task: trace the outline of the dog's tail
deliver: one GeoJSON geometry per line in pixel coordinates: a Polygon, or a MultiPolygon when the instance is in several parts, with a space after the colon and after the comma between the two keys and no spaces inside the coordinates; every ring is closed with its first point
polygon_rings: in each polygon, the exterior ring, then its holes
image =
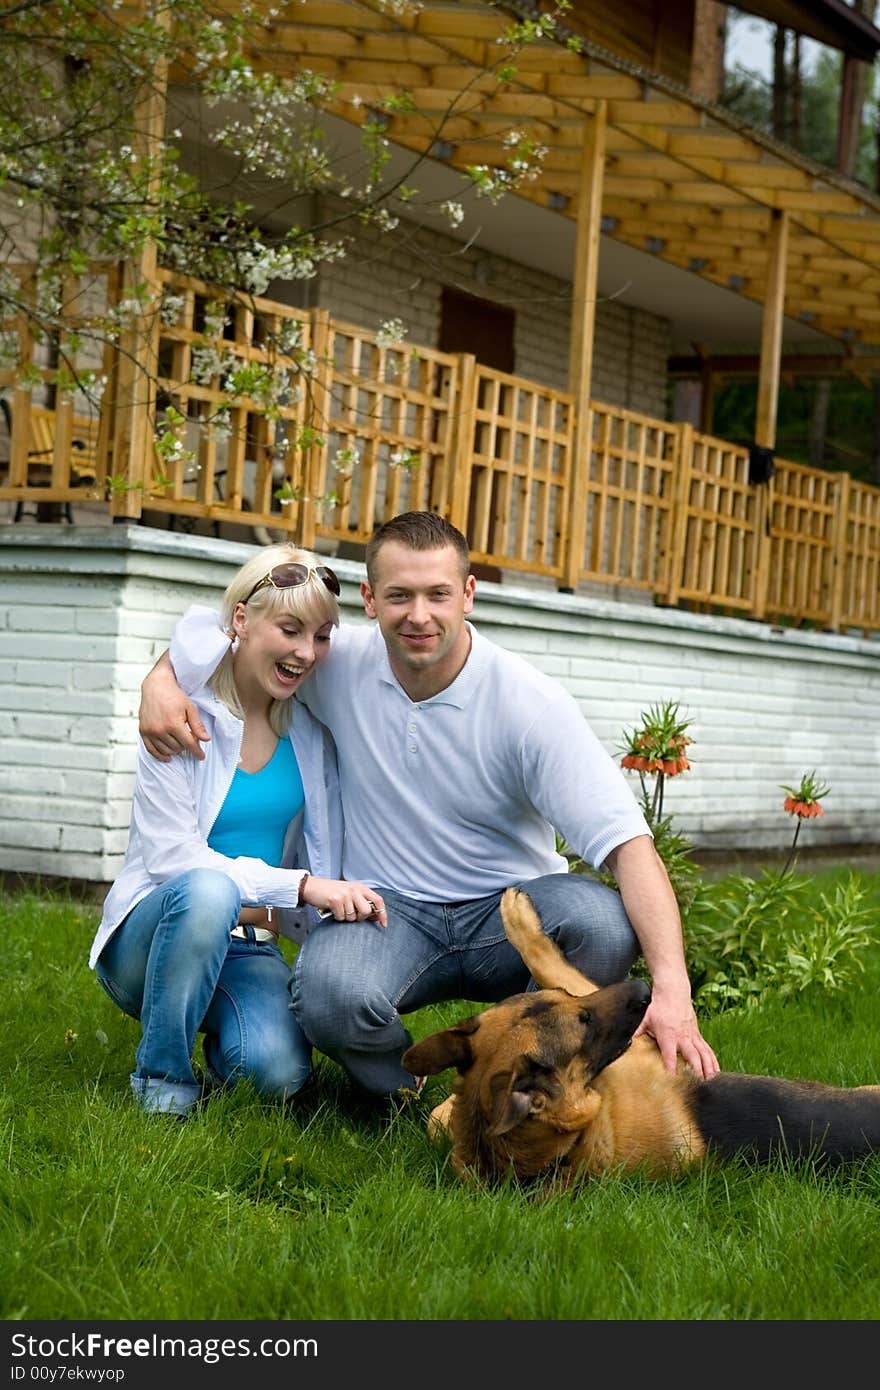
{"type": "Polygon", "coordinates": [[[693,1084],[691,1109],[709,1149],[728,1157],[742,1152],[761,1163],[783,1155],[798,1159],[813,1158],[834,1162],[855,1160],[880,1151],[880,1086],[842,1088],[811,1081],[799,1081],[761,1076],[721,1073],[709,1080],[693,1084]]]}
{"type": "Polygon", "coordinates": [[[558,946],[544,933],[540,919],[531,900],[525,892],[509,887],[503,894],[500,907],[502,919],[508,939],[518,952],[538,985],[543,988],[560,988],[575,996],[581,996],[595,991],[598,987],[567,961],[558,946]]]}

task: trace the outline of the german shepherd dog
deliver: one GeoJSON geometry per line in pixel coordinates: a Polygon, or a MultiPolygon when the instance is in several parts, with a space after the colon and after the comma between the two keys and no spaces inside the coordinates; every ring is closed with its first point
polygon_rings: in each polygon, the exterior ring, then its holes
{"type": "Polygon", "coordinates": [[[415,1074],[435,1074],[454,1066],[458,1073],[452,1095],[432,1112],[428,1132],[436,1139],[446,1130],[453,1142],[452,1163],[457,1176],[549,1178],[564,1184],[613,1169],[641,1169],[658,1178],[700,1163],[711,1152],[727,1159],[741,1153],[760,1163],[781,1155],[830,1162],[853,1161],[880,1150],[880,1085],[844,1089],[820,1083],[721,1072],[707,1082],[681,1063],[675,1075],[667,1070],[651,1037],[632,1038],[650,1003],[650,987],[636,979],[598,988],[569,963],[544,931],[530,898],[518,889],[507,889],[500,904],[506,932],[540,989],[511,997],[477,1015],[415,1043],[403,1056],[403,1065],[415,1074]]]}

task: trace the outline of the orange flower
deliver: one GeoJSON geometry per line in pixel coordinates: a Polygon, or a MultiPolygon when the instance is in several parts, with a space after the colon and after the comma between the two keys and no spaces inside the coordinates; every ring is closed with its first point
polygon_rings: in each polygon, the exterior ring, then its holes
{"type": "Polygon", "coordinates": [[[824,815],[824,809],[818,801],[809,802],[797,799],[794,795],[788,795],[784,801],[783,809],[791,814],[801,818],[809,818],[818,817],[824,815]]]}
{"type": "Polygon", "coordinates": [[[822,816],[824,811],[820,803],[821,799],[828,794],[831,789],[829,785],[822,782],[814,771],[804,775],[797,786],[780,786],[788,794],[783,804],[783,809],[800,820],[822,816]]]}
{"type": "Polygon", "coordinates": [[[680,717],[677,701],[652,706],[642,714],[643,726],[626,732],[620,752],[624,755],[621,760],[621,766],[638,772],[642,775],[646,773],[674,776],[690,768],[690,763],[684,753],[691,740],[685,733],[689,723],[680,717]]]}
{"type": "Polygon", "coordinates": [[[634,754],[628,754],[621,759],[621,766],[634,770],[642,772],[646,772],[650,770],[649,759],[643,756],[634,754]]]}

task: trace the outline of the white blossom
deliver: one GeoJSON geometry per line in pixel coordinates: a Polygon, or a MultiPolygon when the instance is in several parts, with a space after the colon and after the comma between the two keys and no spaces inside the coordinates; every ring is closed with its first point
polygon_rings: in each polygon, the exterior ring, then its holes
{"type": "Polygon", "coordinates": [[[173,326],[178,323],[185,303],[185,296],[181,294],[173,294],[166,289],[163,293],[160,309],[160,321],[167,326],[173,326]]]}
{"type": "Polygon", "coordinates": [[[402,341],[406,336],[408,331],[400,317],[382,321],[375,337],[376,346],[380,348],[387,348],[392,344],[402,341]]]}

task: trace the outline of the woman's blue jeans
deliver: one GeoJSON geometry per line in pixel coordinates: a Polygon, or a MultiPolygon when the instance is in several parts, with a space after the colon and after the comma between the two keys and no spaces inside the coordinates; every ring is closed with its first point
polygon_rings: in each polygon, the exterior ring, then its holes
{"type": "Polygon", "coordinates": [[[159,886],[133,908],[102,951],[96,967],[97,978],[113,1001],[126,1013],[141,1020],[142,1035],[130,1084],[144,1110],[186,1114],[202,1095],[191,1064],[197,1032],[203,1031],[205,1060],[213,1078],[227,1084],[247,1076],[263,1096],[284,1099],[299,1090],[311,1071],[310,1048],[292,1012],[289,991],[290,969],[276,944],[230,938],[242,906],[237,886],[223,872],[199,868],[159,886]]]}
{"type": "MultiPolygon", "coordinates": [[[[371,923],[323,922],[312,930],[301,948],[292,974],[291,993],[298,1022],[315,1047],[340,1063],[361,1087],[376,1094],[388,1094],[413,1085],[413,1079],[401,1066],[400,1057],[412,1040],[399,1015],[445,1000],[496,1001],[529,987],[529,972],[505,935],[499,909],[501,892],[477,900],[449,903],[420,902],[381,888],[389,919],[386,929],[371,923]]],[[[639,953],[639,945],[618,893],[592,879],[574,874],[554,874],[516,885],[530,895],[547,934],[556,941],[569,961],[599,986],[624,978],[639,953]]]]}

